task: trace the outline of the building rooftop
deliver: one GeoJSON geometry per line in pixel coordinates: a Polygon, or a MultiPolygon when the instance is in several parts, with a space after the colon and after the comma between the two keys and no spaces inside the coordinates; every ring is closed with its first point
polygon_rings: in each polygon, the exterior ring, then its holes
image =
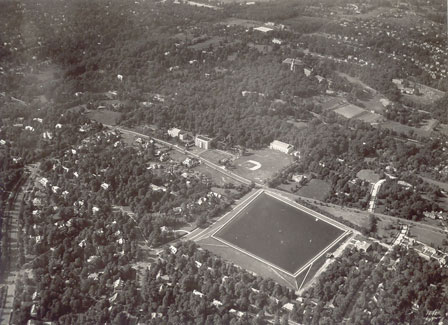
{"type": "Polygon", "coordinates": [[[286,149],[293,147],[292,145],[278,140],[274,140],[271,144],[271,146],[282,147],[286,149]]]}
{"type": "Polygon", "coordinates": [[[273,31],[273,29],[271,28],[266,27],[262,26],[254,28],[254,30],[259,31],[265,33],[270,32],[268,31],[273,31]]]}
{"type": "Polygon", "coordinates": [[[196,138],[197,138],[204,141],[211,141],[212,139],[203,135],[197,135],[196,138]]]}

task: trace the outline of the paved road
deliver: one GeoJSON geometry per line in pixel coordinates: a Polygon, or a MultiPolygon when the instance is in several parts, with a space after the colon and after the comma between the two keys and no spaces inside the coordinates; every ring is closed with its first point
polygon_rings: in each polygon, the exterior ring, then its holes
{"type": "MultiPolygon", "coordinates": [[[[169,142],[140,133],[122,128],[117,126],[103,124],[104,126],[112,128],[117,130],[123,133],[129,134],[143,138],[148,139],[152,139],[157,142],[169,147],[182,153],[187,155],[192,156],[202,161],[203,163],[227,176],[247,185],[251,184],[253,182],[248,179],[238,175],[204,158],[199,155],[192,152],[186,152],[184,148],[180,147],[169,142]]],[[[258,183],[254,184],[260,187],[265,187],[265,185],[258,183]]]]}
{"type": "Polygon", "coordinates": [[[381,186],[386,180],[387,179],[382,179],[380,180],[374,184],[371,196],[371,199],[369,203],[369,207],[368,211],[373,213],[376,205],[376,197],[379,191],[381,186]]]}

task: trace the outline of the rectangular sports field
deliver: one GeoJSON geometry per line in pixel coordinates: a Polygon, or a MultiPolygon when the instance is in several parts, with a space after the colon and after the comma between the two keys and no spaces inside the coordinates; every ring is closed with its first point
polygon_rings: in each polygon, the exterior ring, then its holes
{"type": "Polygon", "coordinates": [[[265,192],[261,192],[257,197],[246,206],[232,219],[214,234],[213,237],[267,263],[279,270],[295,277],[302,268],[314,258],[338,241],[346,230],[333,225],[265,192]]]}

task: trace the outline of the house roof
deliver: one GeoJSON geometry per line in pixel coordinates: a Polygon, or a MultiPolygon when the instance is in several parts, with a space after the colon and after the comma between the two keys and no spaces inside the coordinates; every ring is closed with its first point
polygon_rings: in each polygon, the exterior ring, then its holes
{"type": "Polygon", "coordinates": [[[282,147],[280,148],[288,149],[292,147],[293,146],[289,144],[278,140],[274,140],[271,144],[271,146],[282,147]]]}

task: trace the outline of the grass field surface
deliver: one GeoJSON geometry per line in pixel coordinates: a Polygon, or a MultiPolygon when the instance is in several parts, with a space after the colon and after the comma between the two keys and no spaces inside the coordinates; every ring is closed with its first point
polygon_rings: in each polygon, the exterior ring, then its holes
{"type": "Polygon", "coordinates": [[[335,112],[347,118],[353,118],[366,112],[367,111],[362,108],[352,104],[348,104],[348,105],[341,107],[335,110],[335,112]]]}
{"type": "Polygon", "coordinates": [[[258,197],[249,204],[233,219],[216,233],[213,237],[219,238],[276,266],[281,269],[293,274],[339,237],[344,231],[328,223],[265,193],[261,193],[258,197]]]}
{"type": "Polygon", "coordinates": [[[88,113],[89,118],[90,118],[98,122],[109,125],[115,125],[118,119],[119,119],[122,114],[121,113],[109,110],[93,110],[88,113]]]}
{"type": "Polygon", "coordinates": [[[293,157],[284,153],[266,148],[267,149],[252,151],[234,161],[235,169],[231,170],[235,173],[250,180],[262,183],[269,179],[278,171],[290,165],[293,161],[293,157]],[[253,161],[262,165],[256,170],[249,169],[254,166],[253,161]]]}

